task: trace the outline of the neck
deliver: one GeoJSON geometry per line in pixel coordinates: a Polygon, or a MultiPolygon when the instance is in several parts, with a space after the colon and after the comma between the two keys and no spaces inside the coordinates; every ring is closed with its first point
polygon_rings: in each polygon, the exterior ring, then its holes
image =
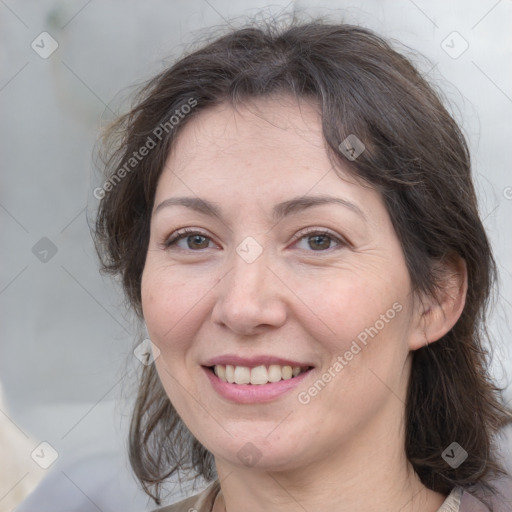
{"type": "Polygon", "coordinates": [[[446,496],[427,489],[413,472],[407,477],[394,480],[388,471],[380,473],[374,470],[370,475],[365,475],[364,484],[359,484],[360,479],[346,475],[346,478],[323,474],[296,475],[276,473],[261,473],[241,478],[240,474],[219,472],[222,490],[213,512],[232,512],[242,510],[246,512],[262,512],[270,510],[280,510],[280,512],[297,512],[297,510],[335,510],[341,512],[358,512],[362,510],[369,512],[435,512],[440,508],[446,496]]]}
{"type": "MultiPolygon", "coordinates": [[[[246,468],[234,465],[225,460],[215,459],[222,490],[215,507],[214,512],[235,512],[241,510],[245,512],[262,512],[270,510],[289,512],[300,510],[335,510],[341,512],[397,512],[437,512],[446,497],[425,487],[404,455],[404,431],[395,421],[396,431],[388,430],[386,435],[377,435],[376,431],[387,432],[376,426],[370,431],[362,431],[343,446],[335,447],[329,445],[323,454],[315,461],[298,461],[295,468],[277,471],[269,468],[246,468]]],[[[389,418],[382,418],[389,426],[389,418]]]]}

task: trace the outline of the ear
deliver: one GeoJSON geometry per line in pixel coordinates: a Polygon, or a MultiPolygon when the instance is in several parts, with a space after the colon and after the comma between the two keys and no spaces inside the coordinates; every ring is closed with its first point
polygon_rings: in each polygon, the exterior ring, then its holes
{"type": "Polygon", "coordinates": [[[438,287],[435,297],[422,296],[416,306],[416,323],[413,335],[410,340],[409,345],[411,350],[416,350],[443,337],[456,323],[462,313],[465,303],[468,285],[466,264],[464,259],[457,255],[447,258],[437,263],[434,270],[438,281],[438,287]]]}

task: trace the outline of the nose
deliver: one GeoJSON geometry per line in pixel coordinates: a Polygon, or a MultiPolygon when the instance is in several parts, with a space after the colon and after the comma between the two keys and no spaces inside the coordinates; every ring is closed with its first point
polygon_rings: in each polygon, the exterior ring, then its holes
{"type": "Polygon", "coordinates": [[[260,333],[269,328],[278,328],[286,322],[287,312],[286,292],[289,291],[275,271],[270,268],[266,252],[264,250],[254,261],[248,262],[235,251],[230,261],[229,270],[216,287],[217,295],[216,300],[212,313],[213,322],[226,328],[239,335],[251,335],[260,333]]]}

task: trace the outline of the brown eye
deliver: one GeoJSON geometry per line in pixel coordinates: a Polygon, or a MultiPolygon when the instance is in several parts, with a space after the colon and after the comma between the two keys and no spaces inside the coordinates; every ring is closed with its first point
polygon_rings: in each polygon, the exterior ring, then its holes
{"type": "Polygon", "coordinates": [[[331,242],[332,238],[327,235],[315,235],[307,237],[309,242],[310,246],[310,247],[314,248],[314,246],[321,249],[329,249],[330,247],[331,242]]]}
{"type": "Polygon", "coordinates": [[[332,248],[330,243],[335,242],[339,246],[344,246],[347,244],[338,237],[334,235],[328,231],[311,231],[305,234],[304,234],[298,238],[298,242],[303,240],[307,240],[307,247],[315,252],[324,252],[332,248]]]}

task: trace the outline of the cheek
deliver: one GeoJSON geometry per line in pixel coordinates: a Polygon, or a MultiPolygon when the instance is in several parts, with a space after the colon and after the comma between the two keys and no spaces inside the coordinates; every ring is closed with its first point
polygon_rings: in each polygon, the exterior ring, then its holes
{"type": "Polygon", "coordinates": [[[194,284],[194,280],[190,283],[176,272],[163,265],[153,263],[149,259],[143,273],[141,283],[141,294],[143,313],[148,333],[151,340],[160,350],[160,356],[155,361],[155,366],[162,384],[167,395],[181,416],[188,417],[190,404],[188,400],[188,394],[183,392],[184,387],[195,395],[194,382],[190,381],[187,371],[186,359],[193,333],[194,325],[197,327],[197,304],[200,291],[198,286],[194,284]]]}
{"type": "Polygon", "coordinates": [[[187,276],[187,272],[182,270],[176,270],[165,265],[152,264],[150,260],[143,272],[141,284],[141,296],[144,319],[151,339],[158,346],[162,353],[175,353],[184,351],[188,345],[188,340],[192,339],[195,331],[200,323],[200,317],[204,309],[208,293],[214,284],[213,279],[199,279],[195,276],[187,276]]]}
{"type": "Polygon", "coordinates": [[[397,310],[403,310],[403,304],[408,290],[406,280],[397,278],[392,287],[387,280],[376,278],[373,273],[361,271],[341,271],[330,278],[303,280],[298,284],[297,295],[308,307],[308,313],[302,319],[308,318],[309,329],[314,338],[330,344],[331,350],[339,353],[349,349],[352,341],[359,337],[364,343],[365,337],[370,338],[395,330],[400,330],[402,313],[397,310]]]}
{"type": "Polygon", "coordinates": [[[183,297],[183,289],[180,290],[180,284],[169,278],[169,273],[165,272],[149,263],[146,266],[143,273],[141,283],[141,291],[142,307],[144,318],[151,340],[159,346],[160,350],[164,350],[163,342],[168,334],[172,331],[173,325],[177,323],[179,316],[184,314],[183,310],[186,306],[186,301],[183,297]],[[176,300],[178,296],[181,300],[176,300]]]}

